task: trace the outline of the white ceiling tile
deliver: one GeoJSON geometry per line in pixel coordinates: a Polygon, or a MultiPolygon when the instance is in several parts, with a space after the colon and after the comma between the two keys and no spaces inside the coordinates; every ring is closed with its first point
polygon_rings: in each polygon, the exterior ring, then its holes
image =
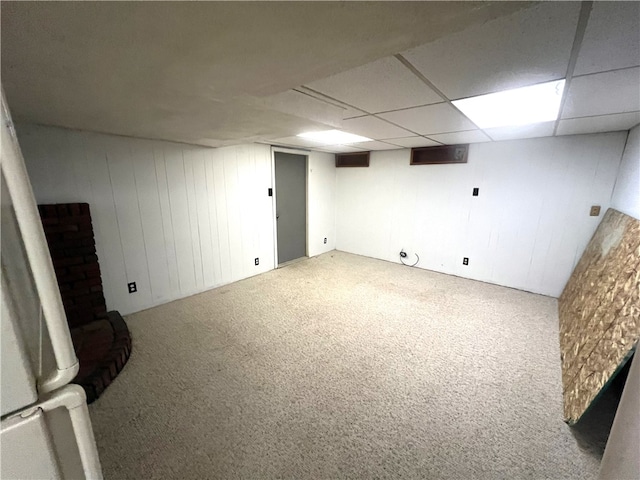
{"type": "Polygon", "coordinates": [[[640,123],[640,112],[631,112],[627,113],[588,117],[561,120],[558,127],[557,134],[562,135],[583,134],[627,130],[640,123]]]}
{"type": "Polygon", "coordinates": [[[407,51],[402,55],[408,60],[427,78],[450,99],[456,99],[559,79],[565,76],[572,46],[581,2],[542,2],[534,6],[522,9],[515,13],[441,38],[436,41],[407,51]]]}
{"type": "Polygon", "coordinates": [[[374,113],[440,102],[440,96],[431,89],[394,57],[387,57],[376,61],[306,85],[307,87],[358,108],[374,113]]]}
{"type": "Polygon", "coordinates": [[[352,146],[342,145],[332,145],[334,146],[329,146],[322,148],[315,147],[312,149],[319,151],[327,152],[332,153],[346,153],[366,151],[365,149],[357,148],[352,146]]]}
{"type": "Polygon", "coordinates": [[[487,129],[484,130],[492,139],[497,141],[524,138],[531,138],[552,136],[555,124],[555,122],[551,121],[522,126],[508,127],[499,127],[487,129]]]}
{"type": "Polygon", "coordinates": [[[440,104],[432,105],[385,113],[378,115],[381,117],[415,132],[419,134],[430,136],[434,134],[452,132],[475,129],[475,125],[457,110],[445,102],[440,104]]]}
{"type": "Polygon", "coordinates": [[[289,136],[291,137],[286,137],[270,140],[269,143],[275,145],[285,145],[307,147],[316,147],[322,145],[322,142],[313,141],[303,138],[295,136],[289,136]]]}
{"type": "Polygon", "coordinates": [[[408,148],[421,147],[434,146],[441,145],[437,142],[421,136],[414,136],[410,137],[388,139],[383,140],[388,143],[402,147],[408,148]]]}
{"type": "Polygon", "coordinates": [[[343,121],[343,130],[347,132],[378,140],[383,138],[402,137],[411,135],[412,132],[407,131],[373,116],[368,116],[364,117],[360,117],[343,121]]]}
{"type": "Polygon", "coordinates": [[[399,146],[379,141],[370,141],[368,142],[359,142],[353,145],[366,150],[389,150],[397,149],[401,148],[399,146]]]}
{"type": "Polygon", "coordinates": [[[332,106],[340,108],[342,113],[341,119],[345,119],[350,118],[367,115],[368,113],[345,104],[320,93],[302,86],[297,89],[293,90],[299,93],[321,101],[332,106]]]}
{"type": "Polygon", "coordinates": [[[576,77],[572,79],[564,108],[561,117],[570,118],[621,113],[640,110],[640,67],[576,77]]]}
{"type": "Polygon", "coordinates": [[[341,104],[337,105],[340,106],[343,110],[343,119],[353,118],[367,115],[368,113],[364,111],[345,105],[341,104]]]}
{"type": "Polygon", "coordinates": [[[481,130],[472,130],[470,131],[465,131],[441,134],[437,135],[430,135],[430,138],[439,142],[450,145],[455,144],[476,143],[492,141],[491,139],[485,135],[481,130]]]}
{"type": "Polygon", "coordinates": [[[349,107],[345,108],[345,112],[343,118],[344,119],[359,118],[357,117],[367,116],[368,114],[362,111],[356,109],[348,108],[349,107]]]}
{"type": "Polygon", "coordinates": [[[640,65],[640,3],[636,1],[627,2],[595,2],[591,12],[574,71],[574,75],[580,75],[640,65]]]}

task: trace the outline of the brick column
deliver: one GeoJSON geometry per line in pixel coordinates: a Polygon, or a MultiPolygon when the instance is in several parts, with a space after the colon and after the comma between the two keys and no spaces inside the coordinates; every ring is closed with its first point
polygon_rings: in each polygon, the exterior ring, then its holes
{"type": "Polygon", "coordinates": [[[101,318],[105,318],[107,313],[93,231],[89,206],[87,203],[70,203],[72,204],[39,205],[39,210],[52,259],[65,310],[70,327],[79,327],[101,318]]]}

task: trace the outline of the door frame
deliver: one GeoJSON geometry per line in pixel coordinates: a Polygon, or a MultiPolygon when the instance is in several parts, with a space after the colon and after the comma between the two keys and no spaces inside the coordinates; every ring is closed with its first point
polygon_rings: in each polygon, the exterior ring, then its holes
{"type": "Polygon", "coordinates": [[[275,156],[277,152],[300,155],[305,157],[305,256],[309,257],[309,157],[310,151],[307,150],[275,146],[271,146],[271,182],[273,195],[272,198],[272,216],[274,247],[274,268],[279,268],[278,257],[277,221],[276,217],[277,199],[277,193],[275,177],[275,156]]]}

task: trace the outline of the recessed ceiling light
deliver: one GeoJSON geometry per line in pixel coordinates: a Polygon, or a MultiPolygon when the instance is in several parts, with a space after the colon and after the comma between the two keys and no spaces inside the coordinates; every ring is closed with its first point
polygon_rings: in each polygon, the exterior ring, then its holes
{"type": "Polygon", "coordinates": [[[308,132],[297,135],[297,136],[326,145],[348,144],[369,141],[373,140],[372,139],[365,137],[337,130],[333,130],[308,132]]]}
{"type": "Polygon", "coordinates": [[[485,128],[526,125],[540,122],[553,121],[557,119],[565,83],[565,79],[494,93],[458,100],[452,102],[457,108],[480,128],[485,128]]]}

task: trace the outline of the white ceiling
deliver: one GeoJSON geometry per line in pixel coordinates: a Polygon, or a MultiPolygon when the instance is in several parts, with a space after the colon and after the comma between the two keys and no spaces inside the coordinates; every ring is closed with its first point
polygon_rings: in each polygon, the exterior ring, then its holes
{"type": "Polygon", "coordinates": [[[16,120],[118,134],[215,146],[252,141],[341,152],[423,146],[624,130],[640,123],[640,2],[597,2],[592,6],[575,2],[391,2],[175,3],[11,3],[2,3],[2,82],[16,120]],[[564,105],[558,121],[517,128],[479,129],[453,106],[450,100],[567,77],[564,105]],[[328,147],[294,136],[304,131],[337,128],[374,139],[366,143],[328,147]]]}

